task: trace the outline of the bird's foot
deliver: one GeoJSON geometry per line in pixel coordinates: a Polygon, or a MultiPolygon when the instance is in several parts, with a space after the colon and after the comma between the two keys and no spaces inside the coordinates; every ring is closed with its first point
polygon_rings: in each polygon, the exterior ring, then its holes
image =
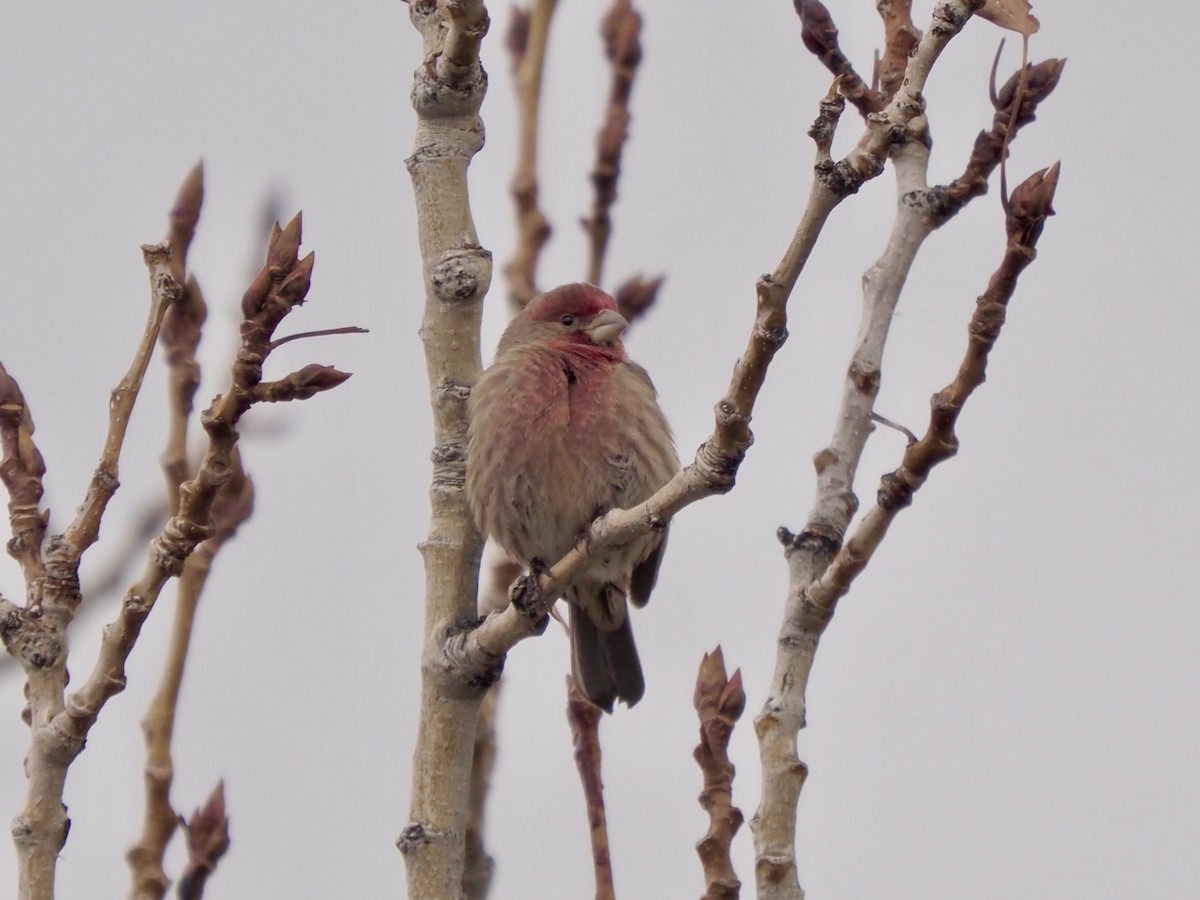
{"type": "Polygon", "coordinates": [[[545,628],[548,621],[548,604],[539,584],[540,577],[550,571],[540,559],[534,558],[530,564],[530,573],[520,575],[511,585],[509,591],[509,601],[523,617],[540,620],[538,626],[539,631],[545,628]]]}

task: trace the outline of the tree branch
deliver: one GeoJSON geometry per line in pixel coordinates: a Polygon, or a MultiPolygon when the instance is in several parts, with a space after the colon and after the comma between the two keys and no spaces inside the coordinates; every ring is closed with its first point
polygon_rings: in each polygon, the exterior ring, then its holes
{"type": "Polygon", "coordinates": [[[601,747],[599,737],[599,727],[602,711],[579,692],[572,677],[568,674],[566,681],[568,698],[567,717],[571,732],[576,766],[584,792],[595,883],[595,900],[616,900],[601,773],[601,747]]]}
{"type": "Polygon", "coordinates": [[[432,510],[429,537],[421,546],[426,572],[425,623],[420,706],[409,823],[397,841],[407,866],[408,896],[414,900],[438,900],[461,895],[463,888],[465,815],[468,804],[474,730],[484,684],[461,682],[442,662],[441,644],[448,632],[474,619],[481,538],[476,532],[465,497],[466,400],[480,370],[479,332],[482,300],[491,280],[491,255],[479,246],[467,195],[467,168],[484,141],[479,109],[486,91],[486,76],[478,62],[478,46],[488,19],[482,0],[414,0],[410,5],[410,19],[423,36],[424,61],[415,74],[412,96],[417,119],[414,153],[406,162],[414,187],[425,288],[425,312],[422,327],[434,422],[434,470],[430,496],[432,510]],[[466,33],[475,35],[470,43],[455,38],[466,33]]]}
{"type": "MultiPolygon", "coordinates": [[[[173,776],[171,745],[178,697],[194,614],[210,561],[197,552],[188,559],[181,578],[161,684],[142,722],[147,754],[144,772],[145,801],[141,838],[125,855],[131,871],[131,898],[160,900],[171,885],[163,867],[164,852],[180,820],[169,797],[173,776]]],[[[203,198],[203,169],[198,163],[185,179],[169,216],[168,239],[175,238],[183,245],[183,253],[173,254],[172,276],[186,286],[180,296],[168,307],[159,336],[168,369],[169,416],[166,447],[160,461],[166,478],[169,516],[179,513],[179,488],[188,475],[187,430],[200,380],[200,367],[195,357],[208,311],[195,280],[187,278],[186,250],[195,234],[203,198]]]]}
{"type": "Polygon", "coordinates": [[[642,52],[640,41],[642,19],[629,0],[615,0],[601,22],[601,32],[612,74],[609,96],[604,122],[597,137],[597,157],[591,178],[594,188],[593,212],[582,223],[589,236],[590,248],[587,282],[599,286],[602,282],[603,266],[611,233],[611,209],[616,199],[622,152],[627,139],[630,119],[629,102],[642,52]]]}
{"type": "Polygon", "coordinates": [[[1010,213],[1007,220],[1008,242],[1002,260],[979,299],[968,326],[968,346],[954,381],[931,398],[931,417],[924,437],[907,446],[900,467],[882,477],[875,505],[865,516],[822,575],[809,586],[802,601],[830,618],[835,606],[869,562],[898,513],[910,505],[914,494],[926,481],[933,467],[955,455],[959,447],[954,425],[967,399],[984,382],[988,358],[1005,322],[1007,305],[1015,292],[1018,276],[1036,257],[1036,245],[1046,218],[1053,214],[1052,205],[1060,168],[1057,163],[1032,175],[1013,192],[1010,213]]]}
{"type": "Polygon", "coordinates": [[[840,79],[841,94],[865,116],[881,109],[886,103],[886,98],[862,79],[842,51],[838,41],[839,32],[827,8],[818,0],[794,0],[795,10],[801,21],[801,36],[804,46],[836,77],[840,79]]]}
{"type": "Polygon", "coordinates": [[[521,309],[539,292],[536,286],[536,271],[541,251],[551,235],[551,228],[538,203],[537,147],[541,92],[549,28],[558,0],[535,0],[529,13],[514,8],[514,20],[509,36],[509,46],[513,56],[518,122],[517,167],[510,190],[515,203],[518,239],[514,254],[504,270],[509,287],[509,300],[512,310],[521,309]]]}
{"type": "Polygon", "coordinates": [[[860,141],[847,157],[835,162],[830,155],[834,130],[843,107],[836,80],[810,131],[818,150],[809,200],[791,242],[774,273],[762,277],[756,286],[757,310],[747,349],[736,363],[728,393],[716,404],[714,432],[697,451],[695,459],[648,500],[627,510],[613,509],[595,521],[570,552],[536,579],[536,586],[526,578],[513,587],[512,604],[475,625],[465,622],[447,632],[441,664],[463,684],[485,684],[497,678],[506,653],[520,641],[543,632],[549,608],[602,551],[663,527],[676,512],[704,497],[732,490],[738,467],[753,439],[748,422],[772,359],[787,337],[786,303],[830,213],[845,199],[881,172],[890,147],[916,143],[909,138],[923,127],[921,92],[933,61],[980,0],[949,0],[938,5],[930,38],[914,58],[909,82],[884,111],[871,118],[860,141]]]}
{"type": "Polygon", "coordinates": [[[744,711],[746,700],[739,669],[731,678],[727,676],[722,651],[719,645],[712,654],[705,654],[697,676],[693,702],[700,720],[700,741],[693,754],[702,771],[704,787],[699,797],[701,806],[709,815],[709,828],[704,838],[696,844],[703,867],[706,887],[702,900],[738,900],[741,884],[732,865],[731,844],[743,821],[743,814],[732,802],[732,785],[735,769],[728,756],[728,747],[734,726],[744,711]]]}
{"type": "Polygon", "coordinates": [[[902,82],[884,110],[867,117],[867,128],[857,147],[842,162],[830,168],[830,177],[855,186],[853,178],[878,173],[890,155],[897,170],[898,214],[883,258],[864,275],[863,315],[831,444],[816,456],[817,495],[804,532],[787,544],[790,584],[770,696],[755,721],[764,778],[761,802],[751,824],[756,846],[756,877],[760,900],[799,900],[802,896],[795,865],[795,808],[807,771],[796,754],[796,735],[804,723],[804,693],[817,641],[827,622],[816,620],[797,601],[799,594],[828,564],[841,544],[848,523],[858,506],[853,491],[854,475],[872,425],[873,402],[878,391],[883,349],[899,294],[914,256],[933,225],[926,208],[928,144],[923,95],[926,79],[941,52],[983,0],[943,0],[933,10],[932,23],[910,56],[902,82]]]}
{"type": "Polygon", "coordinates": [[[179,509],[153,541],[143,574],[127,591],[115,621],[104,630],[96,666],[82,688],[64,699],[66,680],[65,629],[79,601],[79,555],[95,538],[101,512],[115,488],[116,461],[129,413],[166,305],[179,289],[168,267],[170,251],[166,244],[144,248],[153,286],[153,310],[130,372],[114,392],[108,440],[87,499],[68,533],[47,539],[45,591],[41,610],[22,610],[5,601],[0,602],[0,638],[21,663],[29,679],[31,748],[25,762],[30,791],[25,805],[14,821],[13,833],[19,859],[19,900],[52,900],[55,862],[67,836],[68,823],[61,797],[68,767],[79,753],[105,702],[125,687],[124,665],[146,619],[167,579],[181,574],[186,560],[200,542],[214,534],[210,516],[219,491],[233,477],[237,422],[253,403],[272,333],[284,316],[303,301],[309,288],[313,257],[297,260],[301,228],[299,215],[284,229],[274,229],[265,265],[243,298],[242,342],[229,387],[201,417],[210,442],[196,477],[181,486],[179,509]]]}
{"type": "MultiPolygon", "coordinates": [[[[21,900],[53,900],[55,865],[70,826],[62,799],[68,765],[83,748],[83,736],[61,728],[66,704],[66,631],[80,602],[79,573],[80,557],[95,540],[104,510],[117,487],[117,464],[126,429],[165,310],[181,290],[169,271],[170,246],[162,244],[142,247],[151,282],[151,303],[147,322],[129,370],[111,395],[109,428],[101,458],[75,520],[64,535],[51,535],[44,543],[44,570],[40,573],[29,548],[23,549],[27,586],[28,606],[23,609],[0,601],[0,637],[9,653],[20,662],[27,679],[28,709],[22,714],[31,729],[31,747],[26,759],[28,791],[24,805],[13,821],[12,832],[18,855],[18,895],[21,900]]],[[[21,501],[22,540],[27,542],[44,537],[49,515],[37,512],[33,478],[39,490],[44,467],[32,441],[33,423],[15,382],[5,374],[4,396],[0,398],[0,426],[5,486],[13,482],[20,492],[11,499],[21,501]],[[41,519],[41,532],[31,523],[30,516],[41,519]]]]}
{"type": "Polygon", "coordinates": [[[168,243],[142,247],[150,273],[153,297],[148,319],[129,371],[112,392],[109,407],[109,429],[100,459],[91,481],[84,501],[63,537],[67,555],[76,562],[98,537],[100,521],[109,501],[119,486],[118,475],[118,460],[128,425],[166,310],[181,294],[181,287],[171,274],[171,248],[168,243]]]}

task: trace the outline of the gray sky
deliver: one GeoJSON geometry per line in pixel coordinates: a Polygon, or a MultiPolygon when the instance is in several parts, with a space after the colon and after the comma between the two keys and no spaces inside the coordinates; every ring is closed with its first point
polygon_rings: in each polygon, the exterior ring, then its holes
{"type": "MultiPolygon", "coordinates": [[[[49,469],[47,499],[60,529],[80,499],[102,442],[108,392],[128,364],[148,303],[139,243],[159,240],[176,186],[197,157],[205,158],[208,194],[191,262],[213,310],[203,346],[203,402],[221,389],[266,192],[305,212],[305,247],[318,253],[311,299],[286,330],[363,324],[372,334],[289,344],[269,371],[333,362],[356,377],[329,397],[253,412],[242,447],[259,492],[256,517],[220,556],[200,615],[177,733],[175,804],[189,810],[225,777],[234,844],[211,885],[212,897],[401,897],[405,870],[393,842],[407,820],[424,576],[415,546],[427,530],[429,419],[418,329],[422,298],[411,192],[402,159],[411,152],[413,117],[407,98],[420,47],[402,4],[226,3],[11,8],[0,39],[1,359],[26,391],[49,469]]],[[[1057,210],[1015,298],[987,380],[960,420],[961,454],[936,472],[839,610],[817,656],[800,753],[812,769],[800,809],[801,879],[810,897],[1195,897],[1200,889],[1200,805],[1195,520],[1195,227],[1194,121],[1178,109],[1197,14],[1178,10],[1165,28],[1044,4],[1031,58],[1070,57],[1062,84],[1013,151],[1012,181],[1062,158],[1057,210]]],[[[792,299],[791,339],[776,361],[754,417],[756,441],[732,494],[691,507],[677,522],[654,602],[634,620],[649,683],[644,702],[604,723],[605,778],[619,896],[636,899],[697,896],[702,884],[692,844],[704,833],[690,691],[701,654],[719,642],[746,679],[750,707],[734,739],[735,796],[749,819],[758,798],[757,753],[751,721],[766,695],[787,574],[773,530],[802,524],[813,494],[811,455],[827,441],[858,315],[860,274],[880,252],[894,203],[890,174],[836,211],[792,299]]],[[[712,4],[649,11],[608,275],[667,273],[659,308],[632,335],[629,352],[652,371],[685,459],[703,439],[752,321],[755,278],[776,265],[800,213],[814,153],[805,133],[829,78],[803,49],[790,3],[737,8],[712,4]]],[[[509,659],[489,833],[497,898],[590,897],[587,837],[562,709],[567,643],[554,628],[509,659]]],[[[138,724],[157,678],[173,595],[165,593],[129,663],[129,689],[107,706],[66,786],[73,828],[58,871],[62,898],[123,896],[128,879],[123,854],[140,829],[142,745],[138,724]]],[[[930,395],[951,379],[964,345],[966,320],[1004,245],[996,189],[929,241],[910,278],[888,348],[879,412],[920,432],[930,395]]],[[[542,148],[543,203],[557,230],[540,270],[543,285],[582,278],[586,251],[575,222],[589,204],[588,170],[606,82],[593,3],[564,4],[554,24],[542,148]]],[[[999,32],[980,20],[953,42],[928,85],[936,180],[954,177],[990,114],[985,81],[999,32]]],[[[501,265],[511,251],[512,100],[502,41],[509,8],[496,4],[486,49],[488,144],[472,167],[472,197],[481,239],[501,265]]],[[[165,400],[157,360],[129,434],[119,492],[85,574],[130,551],[121,530],[159,491],[165,400]]],[[[0,672],[0,809],[16,812],[23,792],[20,677],[11,665],[0,672]]],[[[847,52],[864,69],[880,37],[871,3],[831,4],[847,52]]],[[[871,438],[857,488],[864,499],[899,458],[904,439],[884,429],[871,438]]],[[[84,679],[112,601],[98,599],[73,633],[72,674],[84,679]]],[[[483,342],[492,348],[504,320],[499,264],[483,342]]],[[[735,845],[742,882],[753,884],[749,828],[735,845]]],[[[0,885],[15,881],[12,845],[0,841],[0,885]]],[[[848,109],[835,147],[843,152],[861,129],[848,109]]],[[[0,566],[0,591],[21,597],[19,572],[0,566]]],[[[1011,39],[1002,72],[1018,64],[1011,39]]]]}

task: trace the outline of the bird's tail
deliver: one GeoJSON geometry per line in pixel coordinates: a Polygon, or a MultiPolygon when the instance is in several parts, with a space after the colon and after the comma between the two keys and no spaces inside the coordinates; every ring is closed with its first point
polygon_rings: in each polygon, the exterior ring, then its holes
{"type": "MultiPolygon", "coordinates": [[[[570,603],[570,626],[572,646],[572,675],[579,690],[594,704],[611,713],[614,702],[619,700],[631,707],[640,700],[644,692],[644,679],[628,615],[624,615],[620,623],[612,630],[601,630],[579,603],[570,603]]],[[[605,585],[608,590],[618,590],[614,585],[605,585]]]]}

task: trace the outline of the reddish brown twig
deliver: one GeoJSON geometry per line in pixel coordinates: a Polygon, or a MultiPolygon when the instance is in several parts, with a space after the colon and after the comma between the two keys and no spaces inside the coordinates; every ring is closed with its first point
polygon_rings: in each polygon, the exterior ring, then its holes
{"type": "Polygon", "coordinates": [[[827,8],[818,0],[794,0],[794,8],[801,21],[801,37],[805,47],[836,77],[840,78],[839,84],[842,95],[864,115],[881,110],[888,100],[880,92],[864,82],[842,51],[838,42],[838,30],[827,8]]]}
{"type": "Polygon", "coordinates": [[[944,223],[970,201],[986,193],[989,178],[1002,159],[1006,142],[1009,146],[1022,128],[1035,120],[1038,107],[1055,89],[1065,66],[1066,59],[1050,59],[1028,66],[1019,106],[1015,106],[1022,72],[1015,73],[996,94],[994,119],[990,129],[979,133],[964,173],[940,190],[945,200],[939,215],[939,224],[944,223]]]}
{"type": "Polygon", "coordinates": [[[230,846],[229,821],[226,813],[223,780],[216,787],[203,807],[195,810],[190,818],[184,825],[187,833],[188,853],[188,864],[179,882],[178,897],[182,900],[201,900],[208,877],[214,872],[218,862],[230,846]]]}
{"type": "Polygon", "coordinates": [[[903,82],[909,58],[921,35],[912,22],[911,14],[912,0],[879,0],[876,5],[883,22],[885,35],[883,52],[878,58],[877,67],[879,92],[885,102],[890,101],[903,82]]]}
{"type": "MultiPolygon", "coordinates": [[[[108,436],[85,499],[67,532],[46,538],[46,577],[42,609],[21,608],[0,597],[0,639],[21,664],[29,681],[31,748],[26,760],[29,795],[13,826],[19,861],[19,890],[22,897],[52,897],[56,861],[66,839],[69,826],[62,801],[67,770],[80,751],[104,704],[125,686],[125,664],[145,621],[168,579],[179,576],[196,547],[215,533],[212,518],[218,496],[234,476],[238,421],[256,400],[273,332],[285,316],[306,299],[313,258],[298,259],[301,227],[299,215],[286,229],[274,228],[266,264],[244,296],[241,349],[232,370],[230,386],[201,417],[208,436],[208,449],[195,476],[181,486],[179,508],[152,542],[145,570],[125,594],[115,620],[104,630],[95,667],[78,691],[66,697],[66,629],[80,601],[78,573],[81,558],[98,536],[101,517],[117,486],[117,463],[130,415],[166,308],[179,297],[180,288],[170,271],[170,247],[166,243],[142,248],[151,277],[152,301],[147,324],[129,370],[112,394],[108,436]]],[[[4,404],[10,430],[16,429],[18,449],[23,406],[4,404]]],[[[305,390],[325,388],[332,379],[309,379],[305,390]]]]}
{"type": "Polygon", "coordinates": [[[642,52],[640,37],[642,19],[629,0],[615,0],[601,22],[601,32],[612,74],[604,122],[597,137],[597,157],[591,178],[594,188],[594,197],[591,215],[581,221],[589,236],[590,252],[586,279],[590,284],[601,285],[603,267],[612,228],[611,209],[616,199],[622,152],[628,138],[630,118],[629,102],[642,52]]]}
{"type": "Polygon", "coordinates": [[[541,91],[549,28],[557,0],[533,0],[532,11],[514,9],[507,42],[512,56],[518,115],[517,167],[510,190],[516,207],[517,243],[513,257],[503,269],[509,286],[509,300],[513,311],[522,308],[537,294],[536,271],[541,251],[551,234],[551,228],[538,203],[537,146],[541,91]]]}
{"type": "Polygon", "coordinates": [[[49,511],[40,509],[45,471],[44,461],[33,440],[34,423],[26,401],[16,381],[0,363],[0,477],[9,495],[8,509],[12,538],[7,544],[8,552],[20,565],[26,586],[26,605],[32,610],[41,606],[45,572],[42,549],[49,522],[49,511]]]}
{"type": "Polygon", "coordinates": [[[465,843],[466,856],[463,879],[463,892],[467,900],[485,900],[489,893],[494,870],[494,860],[487,851],[484,840],[486,807],[496,752],[496,718],[502,681],[497,681],[488,688],[478,710],[472,766],[465,843]]]}
{"type": "Polygon", "coordinates": [[[187,272],[186,259],[200,214],[204,195],[203,166],[198,162],[188,174],[180,188],[169,216],[167,241],[172,245],[171,272],[176,281],[184,287],[182,293],[167,309],[158,337],[165,355],[169,374],[169,420],[167,445],[162,458],[162,465],[167,482],[167,492],[170,515],[178,511],[178,487],[190,474],[187,456],[187,431],[193,408],[194,396],[200,382],[200,369],[195,356],[208,312],[198,283],[187,272]]]}
{"type": "MultiPolygon", "coordinates": [[[[162,898],[170,885],[163,867],[165,851],[179,821],[169,797],[173,776],[172,741],[177,708],[196,612],[216,553],[249,517],[253,508],[253,485],[242,469],[239,453],[234,449],[235,473],[219,493],[213,507],[214,535],[200,544],[187,560],[180,577],[167,653],[160,684],[142,722],[147,750],[145,773],[146,804],[141,839],[126,853],[133,880],[131,896],[138,898],[162,898]]],[[[186,896],[181,883],[180,896],[186,896]]]]}
{"type": "MultiPolygon", "coordinates": [[[[930,421],[924,437],[906,447],[900,467],[882,477],[875,507],[867,513],[822,575],[805,590],[801,601],[815,629],[822,630],[831,619],[838,600],[847,593],[854,579],[865,569],[898,513],[911,504],[914,493],[924,484],[934,466],[958,453],[955,424],[967,399],[984,381],[988,357],[1005,321],[1007,304],[1013,295],[1020,274],[1036,257],[1036,245],[1046,218],[1053,213],[1052,204],[1060,167],[1056,164],[1029,177],[1013,192],[1006,224],[1008,235],[1006,250],[984,293],[978,299],[968,327],[968,346],[954,381],[932,397],[930,421]]],[[[787,545],[796,545],[801,538],[781,529],[779,537],[787,545]]]]}
{"type": "Polygon", "coordinates": [[[712,654],[705,654],[697,676],[693,702],[700,720],[700,741],[693,754],[703,774],[704,786],[699,798],[700,804],[709,815],[709,827],[705,837],[695,845],[703,867],[706,887],[704,900],[735,900],[739,897],[741,884],[733,867],[731,856],[732,841],[744,821],[742,811],[732,803],[732,785],[735,769],[728,756],[728,745],[735,724],[745,710],[746,697],[739,669],[727,678],[722,650],[719,645],[712,654]]]}
{"type": "MultiPolygon", "coordinates": [[[[201,587],[189,573],[195,553],[184,568],[162,680],[142,722],[147,754],[144,772],[145,803],[141,836],[125,855],[131,871],[131,896],[143,900],[159,900],[171,886],[163,866],[166,848],[180,819],[170,802],[173,768],[171,745],[178,696],[195,607],[201,587]]],[[[200,382],[200,368],[195,356],[207,311],[197,283],[186,273],[186,254],[199,219],[203,196],[203,169],[198,163],[185,178],[169,216],[168,240],[182,248],[171,255],[172,278],[186,287],[167,309],[159,335],[168,368],[169,419],[166,448],[161,461],[166,480],[169,515],[179,512],[179,487],[188,476],[187,429],[193,409],[193,399],[200,382]]]]}
{"type": "MultiPolygon", "coordinates": [[[[487,852],[484,839],[487,800],[496,753],[496,721],[502,680],[497,680],[485,693],[477,714],[466,825],[466,859],[464,868],[463,887],[467,900],[484,900],[489,893],[495,862],[487,852]]],[[[483,615],[508,605],[508,588],[521,573],[521,566],[503,556],[492,565],[490,583],[481,592],[478,603],[478,614],[483,615]]]]}
{"type": "Polygon", "coordinates": [[[588,820],[594,870],[596,900],[615,900],[601,772],[601,750],[598,731],[602,712],[579,692],[572,678],[568,675],[566,679],[568,697],[567,714],[574,746],[574,756],[583,789],[588,820]]]}

